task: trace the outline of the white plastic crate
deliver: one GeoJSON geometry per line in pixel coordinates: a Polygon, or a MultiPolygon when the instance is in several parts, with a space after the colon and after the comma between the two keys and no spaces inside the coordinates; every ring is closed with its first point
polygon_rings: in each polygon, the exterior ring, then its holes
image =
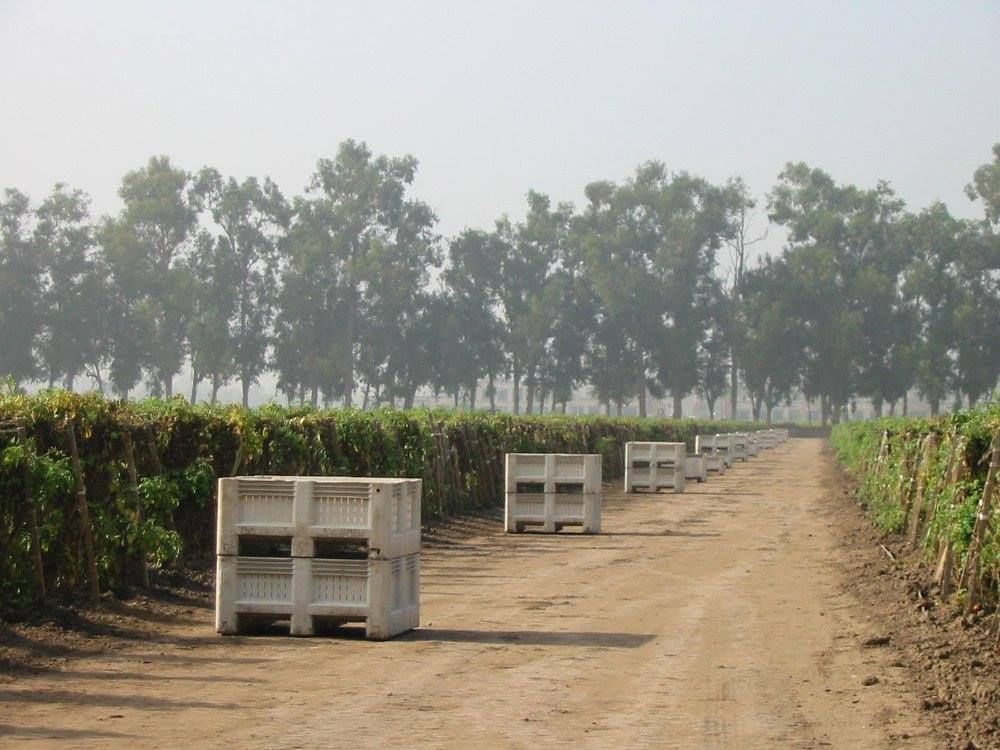
{"type": "Polygon", "coordinates": [[[731,433],[727,436],[730,438],[730,446],[729,453],[732,461],[740,460],[746,462],[748,459],[748,437],[746,433],[731,433]]]}
{"type": "Polygon", "coordinates": [[[663,489],[671,489],[676,493],[683,492],[685,487],[685,467],[687,451],[685,443],[665,442],[644,442],[635,441],[626,443],[625,458],[625,492],[629,493],[641,488],[654,492],[663,489]]]}
{"type": "Polygon", "coordinates": [[[366,637],[375,640],[384,640],[419,626],[420,557],[418,553],[392,559],[342,559],[221,556],[217,558],[216,600],[216,628],[219,633],[232,634],[243,632],[245,620],[269,616],[290,616],[290,634],[304,636],[315,634],[318,624],[325,621],[335,624],[365,621],[366,637]]]}
{"type": "Polygon", "coordinates": [[[364,543],[374,557],[392,558],[419,552],[421,532],[421,479],[253,476],[219,479],[218,491],[217,553],[221,555],[238,555],[240,537],[291,537],[293,557],[314,557],[316,540],[333,539],[349,539],[364,543]]]}
{"type": "Polygon", "coordinates": [[[695,444],[696,452],[701,453],[709,460],[707,467],[709,471],[718,471],[722,473],[728,467],[732,465],[731,444],[730,434],[717,434],[707,435],[697,435],[695,444]],[[712,468],[718,464],[715,458],[721,459],[721,469],[712,468]]]}
{"type": "Polygon", "coordinates": [[[756,432],[747,433],[746,449],[748,457],[754,457],[758,455],[761,449],[760,441],[756,432]]]}
{"type": "Polygon", "coordinates": [[[782,441],[780,434],[777,429],[768,429],[763,432],[763,438],[765,447],[769,449],[777,447],[782,441]]]}
{"type": "Polygon", "coordinates": [[[713,474],[721,475],[725,473],[726,467],[724,455],[718,454],[706,454],[703,454],[706,475],[713,474]]]}
{"type": "Polygon", "coordinates": [[[685,467],[684,472],[686,480],[694,480],[700,483],[707,481],[707,468],[704,454],[698,453],[688,453],[685,458],[685,467]]]}
{"type": "Polygon", "coordinates": [[[505,464],[505,530],[512,533],[522,533],[527,526],[542,526],[543,531],[553,533],[567,526],[581,526],[584,533],[599,533],[601,528],[601,456],[597,454],[507,454],[505,464]]]}

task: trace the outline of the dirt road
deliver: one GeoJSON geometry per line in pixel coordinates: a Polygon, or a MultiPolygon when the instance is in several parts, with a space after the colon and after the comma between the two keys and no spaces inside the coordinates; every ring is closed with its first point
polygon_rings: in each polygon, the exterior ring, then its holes
{"type": "Polygon", "coordinates": [[[879,629],[842,586],[843,564],[825,498],[837,481],[820,440],[794,440],[681,495],[627,496],[606,487],[603,535],[504,535],[500,523],[482,522],[471,532],[447,534],[424,551],[421,630],[387,643],[372,643],[356,638],[215,637],[208,609],[157,625],[158,638],[125,650],[71,661],[64,672],[27,677],[0,686],[0,746],[325,747],[504,747],[859,748],[935,746],[891,650],[862,647],[879,629]]]}

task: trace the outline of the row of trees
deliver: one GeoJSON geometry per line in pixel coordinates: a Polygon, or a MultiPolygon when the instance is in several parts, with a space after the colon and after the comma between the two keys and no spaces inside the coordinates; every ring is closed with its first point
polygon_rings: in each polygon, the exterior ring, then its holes
{"type": "Polygon", "coordinates": [[[768,219],[789,232],[783,253],[750,263],[755,202],[739,177],[720,185],[649,161],[622,183],[603,181],[588,184],[582,209],[530,191],[523,221],[503,217],[489,230],[470,229],[447,241],[436,234],[434,211],[408,194],[418,166],[415,158],[376,156],[362,142],[346,141],[333,159],[320,159],[303,195],[288,200],[271,180],[226,178],[210,167],[192,175],[160,156],[122,178],[120,214],[92,222],[86,193],[60,185],[35,208],[23,193],[8,188],[0,202],[0,375],[72,388],[82,376],[125,397],[144,379],[153,393],[167,396],[187,360],[193,372],[192,401],[205,383],[214,402],[222,385],[239,381],[245,404],[251,387],[270,369],[288,400],[411,406],[419,388],[430,387],[475,407],[481,383],[492,405],[499,378],[512,380],[515,411],[563,410],[575,391],[586,386],[608,410],[633,401],[644,415],[647,395],[672,398],[676,417],[686,395],[700,393],[713,413],[728,391],[734,409],[741,382],[760,416],[798,391],[819,404],[825,421],[859,396],[892,410],[915,385],[936,412],[951,393],[972,403],[991,391],[1000,371],[1000,145],[974,176],[967,192],[987,207],[983,221],[959,221],[940,203],[911,215],[886,182],[868,190],[836,183],[827,173],[801,163],[787,165],[768,197],[768,219]]]}

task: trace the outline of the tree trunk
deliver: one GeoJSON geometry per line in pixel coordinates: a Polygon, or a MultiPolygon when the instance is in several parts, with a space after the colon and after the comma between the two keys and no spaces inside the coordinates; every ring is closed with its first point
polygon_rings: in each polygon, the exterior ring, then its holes
{"type": "Polygon", "coordinates": [[[496,410],[495,397],[495,392],[494,377],[491,373],[489,376],[489,381],[487,391],[489,396],[490,406],[490,412],[494,414],[496,410]]]}
{"type": "Polygon", "coordinates": [[[530,382],[527,387],[525,411],[526,414],[532,414],[534,408],[535,386],[534,382],[530,382]]]}
{"type": "Polygon", "coordinates": [[[249,391],[251,383],[251,379],[245,376],[241,381],[242,393],[242,405],[244,408],[248,408],[248,403],[249,391]]]}
{"type": "Polygon", "coordinates": [[[706,396],[706,403],[708,408],[709,414],[709,418],[714,421],[715,418],[715,406],[716,398],[714,397],[710,398],[706,396]]]}
{"type": "Polygon", "coordinates": [[[404,410],[409,410],[413,409],[414,399],[415,401],[416,388],[409,388],[406,393],[404,397],[404,402],[403,406],[404,410]]]}
{"type": "Polygon", "coordinates": [[[735,420],[736,418],[738,399],[738,362],[734,353],[732,357],[730,376],[730,419],[735,420]]]}
{"type": "Polygon", "coordinates": [[[610,417],[611,413],[611,405],[610,400],[609,400],[604,403],[605,411],[605,415],[609,417],[610,417]]]}
{"type": "Polygon", "coordinates": [[[883,410],[883,405],[881,401],[873,401],[872,404],[873,408],[876,418],[881,418],[883,410]]]}
{"type": "Polygon", "coordinates": [[[902,399],[902,416],[904,417],[908,416],[908,393],[904,393],[902,399]]]}
{"type": "Polygon", "coordinates": [[[622,401],[617,401],[616,404],[616,416],[621,418],[622,414],[622,409],[623,405],[622,401]]]}
{"type": "Polygon", "coordinates": [[[63,388],[66,390],[71,392],[74,391],[75,382],[75,378],[74,374],[67,374],[64,380],[63,388]]]}
{"type": "Polygon", "coordinates": [[[637,386],[637,392],[639,417],[645,418],[647,415],[647,393],[645,373],[640,371],[637,386]]]}
{"type": "MultiPolygon", "coordinates": [[[[896,402],[892,401],[889,405],[889,417],[895,416],[896,402]]],[[[878,415],[881,416],[881,409],[878,410],[878,415]]]]}
{"type": "Polygon", "coordinates": [[[932,397],[928,399],[930,411],[931,416],[934,417],[938,416],[940,412],[940,399],[938,398],[932,397]]]}
{"type": "Polygon", "coordinates": [[[519,364],[517,359],[515,356],[513,363],[513,391],[512,395],[513,407],[513,413],[516,415],[520,413],[520,385],[521,373],[519,364]]]}
{"type": "Polygon", "coordinates": [[[165,400],[170,400],[173,396],[173,376],[169,376],[164,379],[163,387],[165,400]]]}
{"type": "Polygon", "coordinates": [[[460,389],[456,388],[456,389],[453,395],[454,407],[455,411],[459,409],[460,393],[460,389]]]}
{"type": "Polygon", "coordinates": [[[190,402],[191,404],[195,404],[197,400],[197,396],[198,386],[201,379],[196,369],[192,366],[192,382],[190,402]]]}
{"type": "Polygon", "coordinates": [[[766,406],[766,424],[771,426],[772,422],[772,414],[773,406],[769,402],[766,406]]]}
{"type": "Polygon", "coordinates": [[[539,394],[539,414],[544,414],[545,408],[545,404],[547,393],[542,389],[539,394]]]}
{"type": "Polygon", "coordinates": [[[311,391],[311,405],[313,408],[317,408],[319,403],[319,389],[317,385],[313,385],[311,391]]]}
{"type": "Polygon", "coordinates": [[[470,410],[475,411],[476,407],[476,402],[478,387],[478,382],[474,381],[471,385],[469,389],[469,406],[470,410]]]}
{"type": "Polygon", "coordinates": [[[673,412],[672,416],[674,419],[678,419],[682,418],[683,412],[682,405],[683,395],[676,393],[672,394],[673,406],[673,412]]]}
{"type": "Polygon", "coordinates": [[[353,280],[349,279],[351,294],[352,298],[348,300],[348,311],[345,332],[347,343],[347,371],[345,381],[345,391],[344,404],[346,408],[351,408],[353,401],[353,393],[355,385],[354,374],[354,350],[355,322],[357,307],[357,291],[353,285],[353,280]]]}
{"type": "Polygon", "coordinates": [[[361,408],[363,410],[367,410],[368,406],[371,388],[371,383],[366,383],[364,391],[363,402],[361,408]]]}

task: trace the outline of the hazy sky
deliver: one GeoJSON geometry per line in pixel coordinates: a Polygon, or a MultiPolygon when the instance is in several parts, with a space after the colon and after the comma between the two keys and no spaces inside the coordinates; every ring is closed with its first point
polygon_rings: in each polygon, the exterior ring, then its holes
{"type": "Polygon", "coordinates": [[[434,206],[446,235],[468,226],[488,226],[503,212],[520,217],[529,187],[581,204],[583,185],[598,178],[623,179],[642,161],[653,158],[717,181],[738,173],[762,196],[787,160],[804,160],[829,171],[837,180],[868,186],[887,178],[913,210],[941,198],[960,216],[982,215],[961,191],[1000,136],[1000,2],[611,2],[187,2],[67,3],[0,0],[0,187],[16,186],[39,201],[58,179],[90,192],[95,213],[118,210],[117,187],[122,174],[161,152],[189,170],[210,163],[226,174],[272,176],[289,196],[302,190],[318,157],[331,156],[344,138],[365,139],[376,153],[416,155],[421,164],[414,193],[434,206]]]}

